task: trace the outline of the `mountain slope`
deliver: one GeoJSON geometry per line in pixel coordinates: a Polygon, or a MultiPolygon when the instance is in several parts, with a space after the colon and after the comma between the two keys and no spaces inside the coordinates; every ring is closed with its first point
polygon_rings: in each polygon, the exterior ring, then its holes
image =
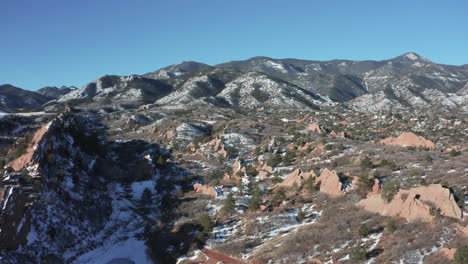
{"type": "Polygon", "coordinates": [[[345,102],[367,94],[384,95],[385,99],[397,101],[408,108],[419,108],[436,101],[440,96],[436,98],[424,93],[425,89],[431,89],[444,94],[449,93],[455,93],[464,87],[468,81],[468,72],[466,66],[455,66],[436,64],[414,53],[406,53],[393,59],[381,61],[351,61],[345,60],[319,61],[310,61],[291,59],[274,59],[263,57],[257,57],[244,61],[235,61],[217,65],[217,67],[229,67],[244,72],[259,71],[295,84],[307,90],[329,98],[337,102],[345,102]]]}
{"type": "Polygon", "coordinates": [[[98,101],[109,100],[112,102],[128,103],[137,102],[144,103],[151,102],[171,91],[171,86],[162,81],[142,77],[137,75],[125,76],[105,75],[81,88],[73,91],[63,96],[58,99],[59,102],[65,102],[73,100],[87,100],[98,101]]]}
{"type": "Polygon", "coordinates": [[[252,109],[264,106],[272,107],[274,106],[292,108],[316,108],[316,104],[323,102],[322,98],[291,83],[257,72],[242,73],[229,68],[205,68],[205,70],[193,73],[182,80],[178,78],[173,80],[174,92],[156,101],[157,104],[166,105],[176,105],[185,104],[201,100],[221,106],[244,109],[252,109]]]}
{"type": "Polygon", "coordinates": [[[72,87],[64,86],[59,87],[51,86],[46,86],[48,87],[44,87],[36,91],[36,92],[45,96],[51,99],[56,99],[74,90],[78,89],[77,87],[71,86],[72,87]]]}
{"type": "Polygon", "coordinates": [[[27,109],[35,108],[39,107],[48,101],[49,101],[49,98],[45,96],[35,92],[28,91],[8,84],[0,85],[0,110],[7,111],[15,111],[27,109]]]}
{"type": "Polygon", "coordinates": [[[203,69],[203,68],[210,67],[209,65],[197,62],[191,61],[185,61],[178,64],[171,65],[163,68],[156,71],[143,74],[143,76],[147,78],[158,79],[168,79],[176,77],[184,74],[203,69]]]}

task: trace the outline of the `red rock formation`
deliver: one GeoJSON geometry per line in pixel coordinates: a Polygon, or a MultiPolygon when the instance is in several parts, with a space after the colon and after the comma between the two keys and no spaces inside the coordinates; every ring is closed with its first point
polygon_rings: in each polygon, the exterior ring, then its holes
{"type": "Polygon", "coordinates": [[[225,173],[223,177],[223,180],[228,181],[234,182],[238,182],[242,180],[242,178],[234,174],[233,176],[232,174],[232,176],[226,173],[225,173]]]}
{"type": "Polygon", "coordinates": [[[468,237],[468,224],[467,226],[463,226],[459,224],[458,223],[457,227],[460,231],[462,236],[467,237],[468,237]]]}
{"type": "Polygon", "coordinates": [[[374,179],[374,184],[372,188],[372,191],[371,192],[366,195],[368,196],[374,196],[380,194],[380,186],[379,181],[378,179],[374,179]]]}
{"type": "Polygon", "coordinates": [[[342,184],[339,177],[336,172],[337,171],[330,171],[330,170],[326,168],[324,169],[323,169],[320,175],[316,180],[316,184],[320,184],[320,191],[325,193],[333,197],[336,197],[342,195],[342,184]]]}
{"type": "Polygon", "coordinates": [[[331,133],[330,131],[330,135],[332,136],[345,138],[345,133],[343,131],[339,132],[332,131],[331,133]]]}
{"type": "Polygon", "coordinates": [[[304,151],[308,150],[311,145],[310,143],[306,143],[304,146],[300,146],[298,147],[298,151],[304,151]]]}
{"type": "Polygon", "coordinates": [[[190,143],[185,147],[188,149],[190,149],[188,150],[192,152],[192,153],[196,152],[197,149],[195,145],[191,142],[192,143],[190,143]]]}
{"type": "Polygon", "coordinates": [[[174,138],[175,138],[175,132],[171,130],[169,130],[165,132],[163,136],[166,139],[170,140],[174,138]]]}
{"type": "Polygon", "coordinates": [[[316,177],[315,172],[311,171],[307,173],[302,173],[301,169],[296,169],[291,173],[280,183],[275,186],[275,188],[278,187],[292,187],[296,185],[297,187],[301,187],[308,178],[312,177],[316,177]]]}
{"type": "Polygon", "coordinates": [[[434,206],[435,208],[440,210],[440,215],[461,219],[463,213],[456,203],[453,196],[448,189],[444,188],[438,184],[430,184],[432,185],[418,187],[407,190],[400,190],[395,196],[391,202],[387,203],[382,199],[381,195],[371,196],[357,203],[357,205],[368,211],[380,214],[386,216],[401,217],[409,221],[421,220],[428,222],[432,221],[434,217],[431,213],[431,206],[434,206]]]}
{"type": "Polygon", "coordinates": [[[457,248],[442,248],[437,252],[441,255],[445,257],[450,260],[454,260],[455,258],[455,254],[457,250],[457,248]]]}
{"type": "Polygon", "coordinates": [[[323,264],[323,263],[320,259],[316,258],[311,258],[313,259],[310,259],[306,262],[309,264],[323,264]]]}
{"type": "Polygon", "coordinates": [[[321,133],[321,130],[319,124],[315,123],[312,123],[308,125],[306,129],[309,130],[310,130],[317,133],[321,133]]]}
{"type": "Polygon", "coordinates": [[[259,171],[258,178],[261,180],[263,180],[267,178],[269,174],[269,173],[265,171],[259,171]]]}
{"type": "Polygon", "coordinates": [[[384,139],[380,141],[381,144],[397,146],[408,147],[408,146],[415,147],[422,147],[431,149],[435,149],[435,145],[430,141],[421,136],[418,136],[411,132],[402,132],[397,138],[393,137],[391,137],[384,139]]]}
{"type": "Polygon", "coordinates": [[[37,146],[42,140],[52,124],[52,122],[44,126],[36,132],[25,153],[18,158],[7,164],[7,166],[9,166],[15,171],[20,171],[27,167],[32,161],[33,159],[34,153],[37,147],[37,146]]]}
{"type": "Polygon", "coordinates": [[[193,187],[196,192],[199,193],[200,193],[214,197],[216,197],[217,193],[214,187],[202,185],[203,184],[196,183],[193,187]]]}

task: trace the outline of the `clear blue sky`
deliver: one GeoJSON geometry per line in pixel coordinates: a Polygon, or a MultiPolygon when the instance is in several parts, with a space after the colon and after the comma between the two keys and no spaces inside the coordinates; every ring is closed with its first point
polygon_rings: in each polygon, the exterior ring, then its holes
{"type": "Polygon", "coordinates": [[[291,57],[304,59],[327,60],[340,58],[357,60],[372,59],[378,60],[392,58],[411,50],[436,62],[455,65],[468,64],[468,0],[394,0],[390,1],[370,0],[238,0],[234,1],[222,0],[107,0],[0,0],[0,84],[9,83],[22,88],[33,90],[50,85],[72,85],[81,86],[105,74],[140,74],[183,61],[191,60],[212,64],[233,60],[241,60],[256,56],[267,56],[275,58],[291,57]]]}

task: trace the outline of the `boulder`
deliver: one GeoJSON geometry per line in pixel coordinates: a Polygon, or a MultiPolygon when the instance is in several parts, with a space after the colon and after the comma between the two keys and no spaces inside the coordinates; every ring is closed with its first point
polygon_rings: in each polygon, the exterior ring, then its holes
{"type": "Polygon", "coordinates": [[[320,186],[319,188],[321,192],[323,192],[333,197],[336,197],[342,195],[342,187],[343,185],[339,177],[336,172],[337,171],[330,171],[330,170],[326,168],[324,169],[323,169],[319,177],[317,178],[315,183],[320,186]]]}
{"type": "Polygon", "coordinates": [[[6,165],[10,167],[15,171],[20,171],[27,167],[33,160],[35,151],[40,142],[41,142],[46,134],[49,130],[50,126],[55,122],[53,121],[39,129],[35,134],[32,141],[29,144],[27,148],[25,153],[16,159],[6,165]]]}
{"type": "Polygon", "coordinates": [[[322,132],[320,128],[319,124],[315,123],[312,123],[308,125],[306,129],[317,133],[321,133],[322,132]]]}
{"type": "Polygon", "coordinates": [[[432,185],[418,187],[407,190],[401,190],[398,192],[390,203],[386,203],[380,195],[371,196],[357,203],[357,206],[361,207],[368,211],[380,214],[386,216],[405,218],[408,222],[420,220],[427,222],[433,221],[434,217],[431,213],[431,207],[440,210],[440,215],[451,217],[458,219],[462,219],[462,213],[449,189],[444,188],[439,184],[430,184],[432,185]]]}
{"type": "Polygon", "coordinates": [[[216,197],[218,192],[217,192],[215,188],[210,186],[206,186],[202,184],[196,183],[193,187],[195,191],[195,192],[200,193],[214,197],[216,197]]]}
{"type": "Polygon", "coordinates": [[[421,136],[418,136],[411,132],[402,132],[397,138],[393,137],[389,137],[380,141],[381,144],[397,146],[408,147],[420,147],[432,149],[436,149],[434,143],[429,140],[428,140],[421,136]]]}

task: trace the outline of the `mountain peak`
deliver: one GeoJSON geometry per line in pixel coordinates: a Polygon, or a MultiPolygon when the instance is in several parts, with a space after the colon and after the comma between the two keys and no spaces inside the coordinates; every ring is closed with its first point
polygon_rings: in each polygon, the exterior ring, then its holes
{"type": "Polygon", "coordinates": [[[407,52],[395,58],[395,60],[411,62],[431,62],[430,60],[414,52],[407,52]]]}

